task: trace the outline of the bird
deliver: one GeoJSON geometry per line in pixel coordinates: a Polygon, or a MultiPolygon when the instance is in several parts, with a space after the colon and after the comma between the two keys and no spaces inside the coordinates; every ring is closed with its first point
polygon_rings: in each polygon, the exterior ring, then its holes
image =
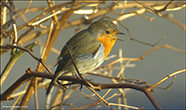
{"type": "MultiPolygon", "coordinates": [[[[117,25],[116,25],[109,19],[102,18],[97,21],[92,23],[88,28],[81,31],[76,34],[71,38],[68,40],[66,44],[71,53],[71,55],[76,66],[79,71],[80,75],[85,73],[90,72],[95,69],[102,64],[110,52],[116,41],[117,40],[121,40],[120,38],[115,35],[116,34],[122,34],[124,35],[126,33],[119,32],[117,25]]],[[[66,47],[64,46],[58,58],[57,59],[57,68],[48,88],[46,94],[47,95],[50,93],[53,88],[53,86],[60,76],[65,72],[70,72],[77,75],[77,71],[73,63],[68,51],[66,47]]]]}

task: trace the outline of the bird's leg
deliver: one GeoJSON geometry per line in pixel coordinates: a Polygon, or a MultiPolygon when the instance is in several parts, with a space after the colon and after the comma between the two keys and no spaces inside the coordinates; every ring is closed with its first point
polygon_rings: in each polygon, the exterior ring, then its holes
{"type": "Polygon", "coordinates": [[[84,79],[87,80],[89,82],[90,82],[94,79],[84,79]]]}
{"type": "Polygon", "coordinates": [[[83,87],[84,82],[85,83],[84,79],[81,79],[84,77],[78,75],[82,75],[80,74],[75,74],[73,75],[77,77],[76,78],[80,80],[81,84],[80,82],[80,86],[79,91],[80,89],[80,92],[83,87]]]}

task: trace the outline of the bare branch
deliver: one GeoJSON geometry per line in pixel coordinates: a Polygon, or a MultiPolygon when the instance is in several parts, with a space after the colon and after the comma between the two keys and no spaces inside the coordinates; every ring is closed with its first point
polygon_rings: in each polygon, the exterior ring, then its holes
{"type": "MultiPolygon", "coordinates": [[[[37,45],[36,43],[32,43],[28,45],[24,48],[20,47],[19,49],[23,49],[19,51],[18,51],[12,55],[3,71],[0,77],[1,82],[0,84],[1,86],[7,77],[10,71],[15,63],[18,59],[18,58],[24,54],[25,50],[30,52],[31,54],[30,49],[31,49],[37,45]]],[[[14,49],[15,48],[19,46],[8,45],[6,46],[1,46],[0,44],[0,48],[10,48],[14,49]]]]}

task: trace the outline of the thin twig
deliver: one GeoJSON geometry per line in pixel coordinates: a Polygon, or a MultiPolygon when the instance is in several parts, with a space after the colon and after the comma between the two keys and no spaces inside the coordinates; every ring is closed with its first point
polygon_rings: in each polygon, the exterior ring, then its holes
{"type": "Polygon", "coordinates": [[[18,18],[24,14],[29,11],[29,8],[32,2],[32,0],[30,0],[29,4],[25,10],[23,11],[17,16],[14,18],[17,19],[18,18]]]}
{"type": "Polygon", "coordinates": [[[53,73],[52,72],[46,65],[42,60],[42,59],[35,56],[30,50],[31,49],[27,49],[19,46],[9,45],[9,44],[6,46],[0,46],[0,48],[17,48],[25,51],[29,53],[33,58],[41,63],[46,69],[49,73],[53,73]]]}
{"type": "Polygon", "coordinates": [[[107,65],[105,66],[108,67],[117,63],[121,61],[119,60],[125,60],[136,61],[140,61],[147,55],[152,52],[161,48],[168,48],[176,51],[182,53],[186,54],[186,51],[181,50],[179,49],[166,44],[163,45],[155,47],[141,56],[142,57],[136,58],[120,58],[114,61],[107,65]]]}
{"type": "MultiPolygon", "coordinates": [[[[18,58],[24,54],[25,50],[29,51],[31,53],[30,49],[31,49],[37,45],[36,43],[32,43],[28,45],[23,48],[24,47],[20,47],[21,50],[16,52],[17,53],[12,54],[12,55],[3,71],[1,75],[0,76],[0,82],[1,80],[0,84],[1,86],[7,77],[10,71],[17,60],[18,58]]],[[[17,47],[19,46],[16,46],[10,45],[4,46],[0,45],[0,48],[9,48],[13,49],[17,47]]]]}
{"type": "Polygon", "coordinates": [[[38,95],[37,88],[38,80],[36,80],[34,84],[35,84],[34,87],[35,87],[34,90],[34,95],[35,105],[35,109],[38,110],[39,110],[39,106],[38,95]]]}
{"type": "Polygon", "coordinates": [[[171,75],[168,75],[162,79],[158,82],[153,85],[152,88],[156,87],[158,85],[166,80],[171,77],[184,72],[186,71],[186,69],[182,69],[184,70],[180,70],[170,74],[171,75]]]}

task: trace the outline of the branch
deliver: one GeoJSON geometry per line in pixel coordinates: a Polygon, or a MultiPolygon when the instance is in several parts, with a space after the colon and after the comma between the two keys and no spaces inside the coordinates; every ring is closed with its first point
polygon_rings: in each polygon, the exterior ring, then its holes
{"type": "Polygon", "coordinates": [[[0,95],[0,102],[9,100],[13,100],[13,99],[10,95],[16,91],[16,89],[17,91],[19,87],[28,80],[31,76],[29,73],[28,75],[29,71],[25,71],[27,72],[14,83],[3,93],[0,95]]]}
{"type": "MultiPolygon", "coordinates": [[[[99,86],[97,88],[98,91],[101,91],[103,89],[107,89],[116,88],[114,89],[118,88],[116,89],[121,88],[129,88],[137,90],[142,92],[146,94],[146,95],[154,106],[156,107],[154,108],[160,109],[161,109],[161,108],[158,103],[157,103],[153,97],[150,93],[151,92],[155,92],[152,90],[153,89],[149,87],[132,84],[123,83],[121,84],[103,84],[92,82],[88,82],[95,86],[99,86]]],[[[86,86],[87,86],[87,83],[85,82],[80,81],[78,78],[76,78],[69,76],[61,76],[57,79],[59,80],[66,81],[72,81],[72,83],[77,84],[82,84],[86,86]]],[[[51,74],[36,72],[32,71],[30,72],[33,76],[40,77],[48,78],[52,79],[53,74],[52,76],[51,74]]]]}
{"type": "Polygon", "coordinates": [[[8,75],[10,71],[14,65],[15,63],[18,59],[20,57],[24,54],[25,51],[30,52],[30,54],[32,54],[30,50],[31,49],[37,45],[36,43],[32,43],[28,45],[23,48],[21,47],[11,45],[3,46],[0,45],[0,48],[12,48],[10,49],[18,48],[22,50],[15,52],[17,53],[12,54],[12,55],[3,71],[0,77],[1,82],[0,83],[0,87],[2,85],[8,75]]]}
{"type": "Polygon", "coordinates": [[[169,78],[181,73],[185,72],[186,70],[186,69],[182,69],[184,70],[180,70],[173,73],[169,75],[168,75],[155,84],[151,87],[153,88],[160,84],[169,78]]]}
{"type": "Polygon", "coordinates": [[[23,50],[21,52],[25,53],[24,52],[24,51],[28,52],[33,58],[42,64],[49,73],[53,73],[52,72],[46,65],[42,60],[42,59],[37,57],[32,53],[31,49],[32,45],[33,47],[37,45],[36,41],[35,43],[33,43],[29,45],[28,44],[28,49],[27,46],[24,48],[19,46],[11,45],[8,44],[7,46],[1,46],[0,44],[0,48],[9,48],[7,49],[11,48],[12,49],[17,48],[23,50]]]}

